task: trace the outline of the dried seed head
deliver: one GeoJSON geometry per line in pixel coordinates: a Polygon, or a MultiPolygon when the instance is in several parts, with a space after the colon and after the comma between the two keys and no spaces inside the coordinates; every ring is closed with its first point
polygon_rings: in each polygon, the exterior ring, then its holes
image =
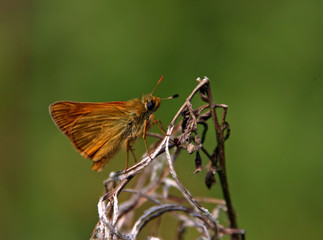
{"type": "Polygon", "coordinates": [[[216,183],[215,175],[214,174],[212,170],[209,170],[206,175],[205,182],[206,186],[210,189],[212,186],[212,185],[216,183]]]}
{"type": "Polygon", "coordinates": [[[196,147],[193,143],[189,143],[187,147],[187,150],[189,154],[192,154],[195,150],[196,152],[196,147]]]}
{"type": "Polygon", "coordinates": [[[200,155],[199,151],[196,151],[195,165],[196,169],[195,168],[194,174],[196,174],[201,171],[203,167],[202,164],[202,159],[200,155]]]}

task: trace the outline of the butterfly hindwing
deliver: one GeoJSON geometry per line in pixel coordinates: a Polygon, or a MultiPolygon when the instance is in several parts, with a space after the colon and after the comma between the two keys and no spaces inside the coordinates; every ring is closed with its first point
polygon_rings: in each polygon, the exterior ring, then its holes
{"type": "Polygon", "coordinates": [[[84,103],[63,101],[54,103],[50,107],[51,116],[61,131],[70,138],[74,146],[82,155],[95,161],[98,161],[104,158],[111,158],[114,153],[124,144],[120,142],[123,138],[121,136],[126,130],[124,127],[129,120],[127,116],[127,102],[88,103],[84,103]]]}

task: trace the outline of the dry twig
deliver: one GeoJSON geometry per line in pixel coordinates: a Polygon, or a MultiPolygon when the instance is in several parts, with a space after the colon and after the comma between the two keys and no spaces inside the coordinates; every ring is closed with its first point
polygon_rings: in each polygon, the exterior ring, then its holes
{"type": "MultiPolygon", "coordinates": [[[[146,134],[160,139],[150,147],[150,157],[146,156],[139,162],[126,170],[115,173],[111,173],[109,178],[105,181],[106,194],[100,198],[98,205],[99,221],[94,230],[91,239],[122,239],[135,240],[147,223],[168,213],[178,220],[177,239],[184,239],[185,228],[195,228],[200,235],[200,239],[218,239],[224,235],[231,235],[232,240],[244,239],[244,230],[237,228],[236,218],[229,192],[226,174],[224,143],[230,133],[230,127],[226,120],[228,106],[221,104],[214,104],[209,81],[206,77],[202,80],[197,78],[198,84],[174,117],[168,127],[166,136],[152,133],[146,134]],[[196,156],[195,165],[197,174],[202,168],[201,150],[209,160],[205,182],[209,189],[215,182],[215,172],[219,174],[224,200],[199,197],[194,198],[187,188],[180,181],[173,164],[182,149],[186,149],[190,155],[195,152],[196,156]],[[217,143],[211,155],[203,145],[206,138],[208,127],[207,120],[211,118],[216,132],[217,143]],[[224,227],[218,220],[219,211],[226,211],[229,219],[229,228],[224,227]],[[191,103],[192,98],[199,92],[201,98],[206,104],[194,109],[191,103]],[[155,206],[148,207],[142,215],[135,219],[135,211],[148,201],[155,206]],[[132,194],[132,198],[119,204],[119,195],[122,191],[132,194]],[[124,189],[125,187],[137,174],[137,185],[132,189],[124,189]],[[201,206],[201,202],[213,203],[214,207],[211,212],[207,209],[201,206]],[[173,196],[168,192],[172,187],[181,192],[182,196],[173,196]],[[223,108],[220,124],[216,113],[216,108],[223,108]],[[198,131],[198,124],[204,127],[200,138],[198,131]],[[181,115],[184,119],[175,126],[175,123],[181,115]]],[[[161,239],[157,236],[149,236],[148,239],[161,239]]]]}

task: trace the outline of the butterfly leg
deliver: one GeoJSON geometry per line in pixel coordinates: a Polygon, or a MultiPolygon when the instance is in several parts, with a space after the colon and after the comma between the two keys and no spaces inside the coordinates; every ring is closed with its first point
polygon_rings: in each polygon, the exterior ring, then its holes
{"type": "Polygon", "coordinates": [[[125,171],[126,171],[128,167],[129,159],[129,150],[130,150],[134,159],[135,163],[137,163],[136,156],[135,158],[134,150],[130,144],[130,139],[127,139],[126,142],[127,158],[127,160],[125,168],[124,172],[125,171]]]}
{"type": "Polygon", "coordinates": [[[146,139],[146,133],[148,124],[148,120],[145,120],[144,122],[143,137],[147,153],[148,157],[152,160],[150,156],[148,147],[146,139]]]}
{"type": "Polygon", "coordinates": [[[156,120],[155,116],[152,114],[151,113],[152,119],[153,117],[154,122],[157,126],[163,133],[165,135],[166,135],[166,131],[165,131],[163,126],[160,120],[156,120]]]}
{"type": "Polygon", "coordinates": [[[133,147],[129,144],[129,149],[131,152],[134,159],[135,163],[137,163],[136,157],[135,156],[133,147]]]}
{"type": "Polygon", "coordinates": [[[131,149],[130,144],[130,142],[128,138],[126,141],[127,158],[126,164],[124,172],[126,172],[127,168],[128,168],[129,156],[129,150],[131,149]]]}

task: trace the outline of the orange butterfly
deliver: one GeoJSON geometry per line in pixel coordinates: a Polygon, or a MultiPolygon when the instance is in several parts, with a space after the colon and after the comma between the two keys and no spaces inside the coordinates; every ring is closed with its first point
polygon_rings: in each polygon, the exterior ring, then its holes
{"type": "MultiPolygon", "coordinates": [[[[129,150],[132,151],[131,146],[140,136],[143,136],[146,148],[148,153],[148,148],[146,140],[146,132],[153,124],[157,122],[153,114],[160,107],[160,98],[152,95],[156,88],[162,80],[163,75],[158,82],[152,93],[143,96],[141,99],[137,98],[127,101],[95,103],[62,101],[53,103],[49,108],[51,116],[55,123],[62,132],[69,137],[75,147],[85,158],[89,158],[94,161],[92,169],[97,171],[101,171],[111,158],[122,148],[127,148],[127,159],[126,168],[127,168],[129,156],[129,150]]],[[[172,98],[177,97],[175,94],[172,98]]]]}

